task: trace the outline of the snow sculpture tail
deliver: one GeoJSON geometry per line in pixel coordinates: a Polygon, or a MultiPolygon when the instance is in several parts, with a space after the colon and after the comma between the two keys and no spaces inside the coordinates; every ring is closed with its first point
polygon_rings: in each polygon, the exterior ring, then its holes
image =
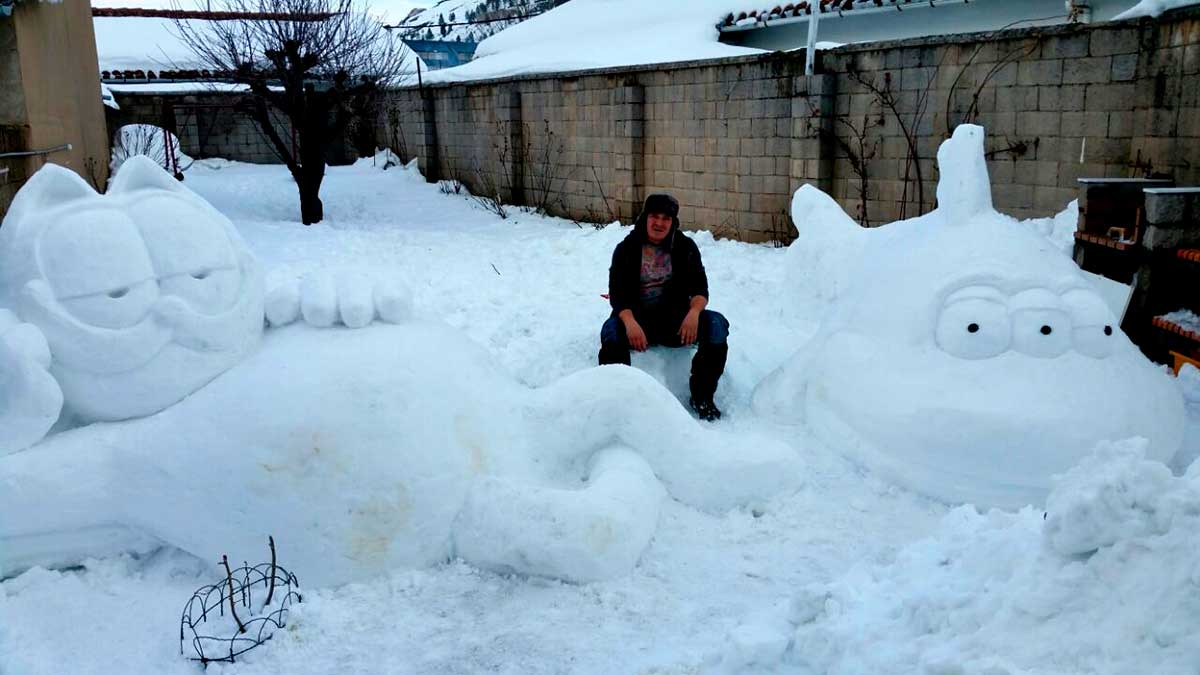
{"type": "Polygon", "coordinates": [[[736,506],[758,503],[791,488],[798,487],[801,473],[798,457],[784,444],[763,438],[749,438],[704,429],[686,412],[675,397],[648,374],[625,366],[605,366],[576,373],[538,390],[529,422],[544,420],[546,446],[558,452],[560,461],[583,461],[574,455],[610,445],[615,439],[641,455],[675,499],[704,510],[719,512],[736,506]]]}

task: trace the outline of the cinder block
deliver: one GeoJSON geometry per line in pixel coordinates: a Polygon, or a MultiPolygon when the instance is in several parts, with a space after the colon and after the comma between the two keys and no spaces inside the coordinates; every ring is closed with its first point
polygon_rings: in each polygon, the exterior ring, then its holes
{"type": "Polygon", "coordinates": [[[1119,54],[1138,53],[1140,41],[1138,29],[1134,28],[1099,28],[1092,31],[1090,37],[1090,46],[1089,51],[1092,56],[1107,56],[1119,54]]]}
{"type": "Polygon", "coordinates": [[[1128,83],[1119,83],[1117,84],[1095,84],[1087,86],[1085,94],[1085,109],[1091,111],[1118,111],[1127,110],[1134,106],[1137,100],[1135,96],[1135,85],[1128,83]]]}
{"type": "Polygon", "coordinates": [[[1108,82],[1112,74],[1112,58],[1107,56],[1066,59],[1063,63],[1062,81],[1066,84],[1087,84],[1108,82]]]}
{"type": "Polygon", "coordinates": [[[1084,110],[1085,88],[1081,85],[1064,85],[1059,87],[1050,86],[1038,88],[1038,110],[1045,111],[1057,111],[1062,112],[1084,110]]]}
{"type": "Polygon", "coordinates": [[[1089,46],[1089,35],[1085,30],[1081,32],[1069,35],[1053,36],[1046,39],[1042,45],[1041,57],[1051,59],[1068,59],[1088,56],[1089,46]]]}
{"type": "Polygon", "coordinates": [[[1044,215],[1053,215],[1063,210],[1069,202],[1076,198],[1076,191],[1069,188],[1059,188],[1052,183],[1048,185],[1038,185],[1034,190],[1034,200],[1033,205],[1036,210],[1044,215]]]}
{"type": "Polygon", "coordinates": [[[1115,82],[1131,81],[1135,79],[1137,74],[1138,54],[1124,54],[1112,56],[1111,76],[1111,80],[1115,82]]]}
{"type": "Polygon", "coordinates": [[[1146,218],[1149,223],[1157,225],[1169,225],[1182,226],[1189,214],[1189,207],[1196,202],[1200,194],[1172,190],[1163,192],[1153,191],[1145,193],[1145,208],[1146,218]]]}
{"type": "Polygon", "coordinates": [[[740,142],[740,153],[742,157],[750,158],[755,157],[762,157],[765,153],[765,142],[763,138],[742,138],[740,142]]]}
{"type": "Polygon", "coordinates": [[[1200,228],[1192,227],[1188,228],[1152,226],[1147,227],[1142,239],[1142,244],[1145,248],[1154,249],[1200,246],[1200,228]]]}
{"type": "Polygon", "coordinates": [[[1060,133],[1061,119],[1066,115],[1054,112],[1022,112],[1017,114],[1017,133],[1022,135],[1043,136],[1057,135],[1060,133]]]}
{"type": "Polygon", "coordinates": [[[1112,138],[1124,138],[1132,136],[1133,130],[1134,112],[1112,112],[1108,114],[1108,124],[1107,135],[1112,138]]]}
{"type": "Polygon", "coordinates": [[[996,112],[1021,112],[1038,110],[1038,86],[1016,86],[1003,88],[996,90],[996,112]]]}
{"type": "Polygon", "coordinates": [[[1058,59],[1027,61],[1019,63],[1017,78],[1017,84],[1022,85],[1055,85],[1062,84],[1063,78],[1063,61],[1058,59]]]}
{"type": "Polygon", "coordinates": [[[754,157],[752,160],[752,174],[756,176],[765,176],[774,175],[775,171],[775,162],[773,157],[754,157]]]}

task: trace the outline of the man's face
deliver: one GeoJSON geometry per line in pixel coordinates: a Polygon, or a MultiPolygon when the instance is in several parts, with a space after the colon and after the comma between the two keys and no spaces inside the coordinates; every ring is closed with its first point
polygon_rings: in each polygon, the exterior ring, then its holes
{"type": "Polygon", "coordinates": [[[647,237],[650,242],[654,244],[658,244],[662,242],[669,233],[673,223],[673,218],[669,215],[662,213],[650,213],[647,217],[647,237]]]}

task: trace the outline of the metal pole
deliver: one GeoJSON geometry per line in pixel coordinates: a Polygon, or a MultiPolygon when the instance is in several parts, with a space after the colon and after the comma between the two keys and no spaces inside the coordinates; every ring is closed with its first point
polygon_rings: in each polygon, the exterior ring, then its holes
{"type": "Polygon", "coordinates": [[[819,11],[813,11],[809,18],[808,32],[806,50],[805,75],[810,76],[814,75],[815,67],[815,57],[819,20],[819,11]]]}
{"type": "Polygon", "coordinates": [[[62,151],[69,151],[74,147],[68,143],[46,149],[26,151],[20,151],[0,153],[0,158],[12,158],[19,157],[42,156],[62,151]]]}

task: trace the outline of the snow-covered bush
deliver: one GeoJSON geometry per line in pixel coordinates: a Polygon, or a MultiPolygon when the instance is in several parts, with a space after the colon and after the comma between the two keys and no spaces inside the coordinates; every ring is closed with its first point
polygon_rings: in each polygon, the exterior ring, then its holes
{"type": "Polygon", "coordinates": [[[141,155],[148,157],[164,169],[178,177],[191,166],[194,160],[181,151],[178,137],[163,128],[146,124],[132,124],[120,127],[114,136],[110,165],[110,175],[115,175],[122,164],[130,157],[141,155]]]}

